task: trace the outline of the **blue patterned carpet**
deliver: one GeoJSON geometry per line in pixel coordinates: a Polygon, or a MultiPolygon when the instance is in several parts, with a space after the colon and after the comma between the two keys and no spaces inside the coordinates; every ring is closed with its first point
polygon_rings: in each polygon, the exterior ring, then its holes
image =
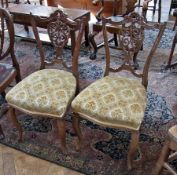
{"type": "MultiPolygon", "coordinates": [[[[153,168],[167,135],[168,128],[176,123],[177,107],[177,69],[164,71],[164,66],[168,59],[173,38],[175,33],[169,28],[167,28],[162,38],[162,40],[151,64],[149,76],[148,97],[148,101],[144,119],[140,132],[140,145],[143,155],[141,163],[137,163],[136,168],[131,171],[127,171],[126,166],[126,162],[127,150],[130,139],[130,133],[126,131],[115,129],[102,127],[85,120],[82,121],[82,129],[85,139],[84,148],[81,152],[77,152],[74,146],[76,138],[71,125],[72,116],[69,113],[66,117],[67,129],[67,142],[69,153],[68,155],[63,155],[59,147],[56,128],[56,122],[52,119],[40,117],[33,117],[17,111],[18,118],[24,129],[24,141],[20,143],[17,142],[17,134],[11,123],[6,115],[1,119],[2,126],[5,134],[5,139],[0,141],[2,143],[36,156],[76,170],[87,174],[108,175],[125,175],[148,175],[153,168]]],[[[104,49],[99,49],[98,58],[93,61],[89,60],[89,56],[90,52],[88,48],[87,49],[83,48],[81,52],[79,64],[80,74],[82,85],[83,88],[88,84],[103,76],[104,60],[102,58],[104,55],[104,49]]],[[[23,78],[39,68],[39,53],[35,43],[31,43],[19,40],[17,40],[15,45],[16,53],[20,66],[23,78]]],[[[145,55],[149,48],[149,46],[154,39],[156,32],[157,31],[146,32],[146,37],[144,45],[144,50],[138,56],[138,60],[140,64],[144,63],[145,55]]],[[[50,59],[54,52],[51,46],[45,45],[46,58],[50,59]]],[[[66,49],[63,54],[67,61],[70,62],[70,58],[68,56],[68,50],[66,49]]],[[[137,152],[136,160],[140,159],[140,154],[137,152]]],[[[177,55],[174,53],[174,60],[177,59],[177,55]]],[[[4,102],[2,98],[0,98],[0,104],[4,102]]],[[[166,170],[161,174],[168,174],[166,170]]],[[[172,164],[177,167],[177,163],[175,162],[172,164]]],[[[6,60],[8,63],[9,59],[6,60]]]]}

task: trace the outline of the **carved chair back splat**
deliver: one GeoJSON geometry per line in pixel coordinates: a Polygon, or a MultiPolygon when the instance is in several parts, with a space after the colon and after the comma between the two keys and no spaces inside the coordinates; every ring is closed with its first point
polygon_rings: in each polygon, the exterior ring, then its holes
{"type": "Polygon", "coordinates": [[[118,72],[124,70],[126,70],[130,72],[135,76],[141,78],[142,78],[142,83],[146,88],[148,84],[148,72],[151,60],[154,53],[163,34],[165,27],[166,24],[159,24],[151,25],[147,23],[145,23],[144,18],[137,13],[133,12],[129,15],[125,16],[124,20],[123,20],[119,22],[115,22],[110,19],[103,18],[102,20],[103,26],[103,35],[105,44],[106,60],[106,65],[105,76],[109,74],[109,72],[118,72]],[[145,30],[149,30],[158,29],[159,31],[155,41],[147,57],[142,73],[139,73],[139,69],[138,72],[134,67],[134,55],[139,52],[143,44],[144,38],[144,34],[145,30]],[[109,26],[112,26],[116,28],[116,26],[122,26],[121,30],[117,29],[117,34],[119,38],[120,46],[123,52],[123,64],[121,65],[117,68],[111,68],[110,63],[111,58],[110,57],[110,49],[108,41],[107,33],[113,32],[109,29],[109,26]]]}
{"type": "Polygon", "coordinates": [[[15,109],[19,109],[23,112],[28,113],[34,116],[47,116],[51,118],[57,119],[57,124],[59,132],[59,136],[61,140],[61,147],[62,151],[66,152],[66,139],[65,122],[64,117],[70,106],[72,100],[79,90],[78,61],[80,50],[81,43],[85,27],[86,20],[84,18],[79,20],[73,21],[68,18],[66,14],[62,11],[58,9],[47,18],[41,18],[31,15],[31,19],[32,25],[39,49],[41,54],[43,54],[43,57],[41,57],[41,69],[33,73],[21,81],[20,83],[10,90],[6,96],[6,100],[10,106],[9,113],[11,117],[14,124],[18,130],[19,134],[19,139],[21,142],[23,133],[21,127],[16,118],[15,109]],[[43,27],[43,26],[47,27],[48,34],[52,44],[56,50],[56,56],[49,61],[49,62],[45,60],[43,47],[39,37],[37,26],[43,27]],[[77,33],[76,42],[73,54],[71,54],[71,62],[72,66],[68,66],[65,62],[61,55],[61,51],[68,41],[70,37],[71,31],[75,31],[79,31],[77,33]],[[71,72],[54,68],[48,68],[44,69],[46,65],[52,65],[55,63],[59,63],[62,67],[67,69],[71,69],[71,72]]]}
{"type": "MultiPolygon", "coordinates": [[[[147,98],[146,94],[146,90],[148,83],[148,71],[152,57],[159,43],[165,28],[165,24],[158,24],[150,25],[145,23],[143,17],[137,13],[133,12],[125,17],[121,22],[115,22],[110,19],[102,18],[103,28],[102,27],[105,45],[106,62],[106,66],[105,70],[104,77],[96,81],[90,85],[81,92],[76,97],[73,101],[71,106],[74,112],[73,125],[74,129],[77,134],[79,140],[78,141],[77,148],[80,149],[83,138],[80,128],[80,117],[106,127],[113,128],[119,128],[131,131],[131,141],[129,147],[127,159],[127,163],[128,169],[132,169],[134,157],[137,150],[139,146],[139,129],[143,120],[144,115],[145,111],[147,98]],[[145,29],[154,29],[158,30],[156,38],[148,55],[141,73],[134,69],[134,65],[132,63],[134,53],[137,53],[140,49],[142,45],[144,39],[144,35],[145,29]],[[118,31],[114,30],[114,31],[119,37],[121,49],[122,54],[121,55],[122,59],[120,59],[120,54],[117,55],[119,60],[122,60],[122,63],[117,63],[118,65],[112,64],[112,62],[116,63],[115,59],[110,56],[110,49],[108,43],[108,36],[107,34],[111,31],[109,26],[113,26],[118,31]],[[127,72],[135,76],[135,79],[131,77],[126,74],[127,72]],[[116,75],[109,75],[110,71],[111,73],[117,72],[116,75]],[[142,82],[140,82],[138,78],[142,78],[142,82]],[[119,30],[120,25],[122,29],[119,30]],[[124,71],[121,74],[120,71],[124,71]]],[[[114,57],[116,56],[114,51],[114,57]]]]}

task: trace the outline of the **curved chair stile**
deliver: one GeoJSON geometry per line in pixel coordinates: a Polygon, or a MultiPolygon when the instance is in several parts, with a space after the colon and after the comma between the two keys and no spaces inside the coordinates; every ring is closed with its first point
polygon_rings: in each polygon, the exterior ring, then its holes
{"type": "Polygon", "coordinates": [[[127,130],[131,132],[131,141],[129,147],[127,159],[127,163],[128,169],[132,169],[134,157],[137,150],[139,146],[139,130],[141,126],[143,119],[146,106],[146,101],[147,99],[146,92],[148,84],[148,72],[151,61],[159,43],[162,36],[165,28],[165,24],[152,24],[154,25],[147,24],[142,16],[135,12],[133,12],[126,16],[125,16],[123,20],[119,22],[112,21],[111,19],[107,19],[103,18],[102,21],[103,28],[102,28],[104,39],[105,47],[106,63],[104,77],[96,81],[80,92],[72,102],[72,108],[74,112],[73,125],[75,132],[77,133],[78,139],[77,149],[80,149],[84,140],[81,132],[80,125],[80,119],[83,118],[91,121],[105,127],[121,129],[127,130]],[[144,30],[157,29],[158,33],[154,43],[152,43],[151,49],[145,61],[144,67],[143,67],[141,73],[140,70],[137,71],[132,63],[134,53],[138,53],[142,46],[144,39],[144,30]],[[110,52],[108,41],[108,33],[112,31],[108,28],[113,25],[115,28],[121,26],[121,31],[119,28],[116,34],[118,35],[122,52],[122,64],[112,67],[111,61],[111,57],[110,52]],[[117,73],[122,72],[128,72],[132,75],[130,76],[117,75],[113,76],[109,73],[117,73]]]}
{"type": "Polygon", "coordinates": [[[78,91],[79,87],[78,60],[82,38],[83,36],[85,24],[85,19],[74,21],[70,20],[64,12],[58,9],[47,18],[39,18],[35,16],[31,15],[31,20],[32,26],[40,53],[44,56],[41,60],[41,69],[35,72],[28,76],[17,85],[8,92],[6,99],[10,106],[9,111],[13,121],[18,130],[19,134],[19,141],[22,141],[22,129],[16,117],[15,108],[23,112],[28,113],[34,116],[38,116],[38,115],[46,117],[46,116],[57,120],[57,124],[59,132],[59,136],[61,140],[61,147],[62,151],[66,152],[66,139],[65,122],[64,117],[70,107],[71,102],[74,97],[78,91]],[[38,26],[42,27],[47,28],[48,34],[52,44],[56,50],[56,55],[48,60],[46,59],[43,47],[39,35],[37,26],[38,26]],[[71,52],[71,56],[70,59],[72,63],[71,67],[67,66],[67,64],[62,56],[62,51],[64,47],[67,43],[69,38],[70,38],[71,32],[75,32],[77,30],[78,31],[73,56],[71,52]],[[47,67],[57,63],[62,65],[65,70],[49,68],[47,67]]]}

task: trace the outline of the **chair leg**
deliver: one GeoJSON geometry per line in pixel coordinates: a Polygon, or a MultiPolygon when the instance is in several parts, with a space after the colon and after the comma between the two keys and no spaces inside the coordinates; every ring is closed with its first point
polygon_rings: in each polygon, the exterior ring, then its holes
{"type": "Polygon", "coordinates": [[[159,0],[158,15],[158,23],[160,23],[161,19],[161,0],[159,0]]]}
{"type": "Polygon", "coordinates": [[[135,154],[138,149],[139,141],[139,131],[135,131],[137,132],[132,132],[131,138],[131,142],[129,146],[128,155],[127,163],[128,169],[129,170],[133,169],[132,168],[133,161],[134,157],[135,154]]]}
{"type": "Polygon", "coordinates": [[[173,30],[174,32],[177,25],[177,16],[173,27],[173,30]]]}
{"type": "Polygon", "coordinates": [[[21,126],[16,117],[15,110],[13,107],[9,107],[9,115],[12,121],[12,122],[17,129],[19,133],[19,139],[18,140],[19,142],[22,141],[22,137],[23,131],[21,126]]]}
{"type": "MultiPolygon", "coordinates": [[[[76,145],[76,150],[80,150],[81,148],[81,144],[83,140],[83,139],[80,127],[80,118],[78,117],[73,116],[72,122],[73,128],[75,132],[78,137],[78,141],[76,145]]],[[[73,115],[76,115],[74,112],[73,115]]]]}
{"type": "Polygon", "coordinates": [[[177,41],[177,32],[173,41],[172,47],[168,61],[168,63],[167,67],[171,66],[171,64],[173,53],[174,52],[177,41]]]}
{"type": "Polygon", "coordinates": [[[0,140],[4,139],[5,137],[5,136],[2,129],[1,124],[0,127],[0,140]]]}
{"type": "Polygon", "coordinates": [[[153,13],[154,14],[155,14],[157,1],[158,0],[154,0],[153,13]]]}
{"type": "Polygon", "coordinates": [[[59,133],[59,135],[61,142],[61,148],[63,152],[63,153],[67,153],[66,144],[66,130],[65,121],[62,119],[58,119],[57,121],[57,125],[59,133]]]}
{"type": "Polygon", "coordinates": [[[94,38],[96,34],[97,33],[92,33],[94,34],[90,34],[89,37],[89,42],[92,46],[94,51],[93,52],[92,54],[91,52],[90,58],[91,60],[95,60],[97,56],[96,57],[98,49],[95,41],[94,38]]]}
{"type": "Polygon", "coordinates": [[[114,34],[114,41],[116,48],[118,45],[117,34],[114,34]]]}
{"type": "Polygon", "coordinates": [[[167,161],[168,157],[170,153],[170,150],[168,144],[169,146],[169,141],[167,141],[162,149],[162,151],[158,160],[156,164],[156,166],[152,174],[155,175],[159,175],[161,171],[165,161],[167,161]]]}
{"type": "Polygon", "coordinates": [[[1,96],[5,99],[6,94],[4,90],[2,93],[1,91],[1,96]]]}

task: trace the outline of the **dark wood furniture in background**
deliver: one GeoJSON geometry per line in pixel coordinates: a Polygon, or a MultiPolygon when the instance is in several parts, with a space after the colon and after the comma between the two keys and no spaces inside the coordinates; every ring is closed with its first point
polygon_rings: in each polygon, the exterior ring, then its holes
{"type": "MultiPolygon", "coordinates": [[[[102,5],[101,3],[98,3],[94,0],[71,0],[47,0],[48,5],[51,6],[56,6],[60,5],[64,7],[65,8],[73,8],[86,9],[90,11],[95,16],[100,9],[102,5]]],[[[104,13],[106,16],[110,16],[112,14],[113,4],[111,0],[104,0],[105,7],[104,9],[104,13]]],[[[118,14],[122,14],[122,11],[124,7],[123,4],[128,0],[118,0],[118,6],[117,11],[118,9],[118,14]]],[[[129,0],[127,1],[131,1],[133,0],[129,0]]]]}
{"type": "Polygon", "coordinates": [[[161,0],[154,0],[153,3],[155,4],[153,6],[149,6],[149,3],[153,1],[152,0],[144,0],[143,3],[143,7],[142,5],[143,9],[143,15],[146,19],[146,14],[148,10],[152,10],[153,12],[153,16],[157,10],[158,12],[158,21],[160,24],[161,18],[161,0]],[[158,1],[158,8],[156,8],[156,5],[158,1]]]}
{"type": "MultiPolygon", "coordinates": [[[[103,4],[102,5],[96,16],[97,20],[97,22],[95,23],[93,23],[92,31],[93,31],[89,36],[89,40],[93,48],[93,51],[90,56],[90,59],[96,59],[98,49],[104,45],[104,42],[100,43],[97,44],[95,41],[95,36],[99,34],[98,33],[102,31],[102,22],[101,20],[102,16],[106,16],[104,12],[105,7],[106,9],[105,1],[103,0],[95,0],[95,2],[99,3],[103,4]]],[[[111,13],[108,18],[114,20],[112,21],[117,21],[117,22],[122,20],[125,15],[130,13],[130,12],[134,11],[135,5],[137,1],[138,0],[132,0],[127,2],[127,6],[126,11],[124,14],[118,15],[120,14],[119,9],[119,0],[113,0],[112,3],[112,8],[113,6],[111,13]]],[[[115,45],[117,48],[118,44],[117,35],[115,34],[113,34],[113,36],[110,40],[110,41],[114,40],[115,45]]],[[[110,25],[110,30],[112,30],[112,34],[114,30],[117,30],[117,27],[115,28],[111,26],[110,25]]]]}
{"type": "Polygon", "coordinates": [[[164,168],[168,169],[173,175],[177,175],[177,171],[176,173],[175,170],[169,165],[169,161],[170,162],[177,159],[177,125],[175,125],[171,127],[168,132],[168,137],[166,141],[164,146],[163,147],[155,168],[152,174],[153,175],[160,175],[160,174],[163,169],[164,168]]]}
{"type": "MultiPolygon", "coordinates": [[[[50,68],[37,71],[31,74],[14,87],[7,93],[6,98],[7,101],[10,106],[9,113],[19,133],[19,140],[22,141],[22,128],[18,122],[15,113],[15,109],[25,112],[34,116],[40,116],[49,117],[55,119],[57,124],[61,141],[61,149],[66,152],[66,139],[65,124],[65,120],[64,116],[68,111],[70,107],[71,102],[77,93],[79,89],[78,59],[79,56],[81,43],[85,27],[87,21],[81,18],[74,21],[68,18],[68,16],[58,9],[47,18],[40,18],[37,16],[31,16],[34,28],[37,28],[36,24],[44,24],[47,28],[48,33],[51,43],[54,47],[56,52],[53,58],[50,58],[50,63],[47,65],[51,65],[57,63],[61,65],[65,70],[50,68]],[[69,58],[71,62],[71,67],[62,56],[62,50],[67,43],[70,36],[72,32],[78,31],[77,33],[76,42],[73,55],[71,54],[69,58]]],[[[43,64],[48,64],[43,60],[43,64]]]]}
{"type": "MultiPolygon", "coordinates": [[[[34,16],[45,18],[49,17],[51,13],[52,13],[58,9],[57,7],[45,6],[39,5],[23,4],[19,4],[8,8],[9,12],[13,15],[14,19],[14,23],[20,24],[28,26],[31,26],[31,14],[34,16]]],[[[84,17],[86,18],[85,33],[85,42],[87,46],[89,42],[88,39],[89,29],[89,25],[88,23],[90,19],[90,12],[87,10],[78,9],[74,9],[62,8],[62,10],[64,13],[68,15],[68,16],[71,20],[75,20],[80,19],[84,17]]],[[[34,33],[29,31],[22,30],[14,35],[27,39],[34,40],[34,33]]],[[[49,38],[45,35],[42,33],[40,33],[40,39],[45,42],[50,42],[49,38]]],[[[74,48],[75,46],[75,31],[71,36],[71,43],[72,43],[71,47],[74,48]]],[[[38,27],[40,27],[40,24],[38,24],[38,27]]],[[[41,68],[43,68],[43,65],[41,65],[41,68]]]]}
{"type": "MultiPolygon", "coordinates": [[[[168,61],[167,65],[165,69],[169,69],[173,68],[177,66],[177,62],[174,62],[172,63],[173,54],[176,46],[177,40],[177,33],[176,31],[173,41],[172,46],[168,60],[168,61]]],[[[174,31],[177,25],[177,9],[175,9],[173,13],[174,18],[175,16],[175,21],[173,29],[174,31]]]]}
{"type": "MultiPolygon", "coordinates": [[[[5,99],[5,91],[8,86],[15,80],[16,80],[17,84],[21,79],[20,70],[19,65],[16,58],[14,51],[14,27],[12,18],[8,12],[4,9],[0,7],[0,17],[1,21],[0,26],[0,93],[5,99]],[[7,58],[9,56],[11,57],[11,61],[9,64],[3,63],[3,59],[7,58]],[[5,36],[9,38],[9,40],[6,39],[5,36]]],[[[4,114],[6,112],[7,112],[8,107],[5,103],[1,105],[0,110],[0,119],[4,114]]],[[[0,126],[0,140],[3,136],[3,134],[2,130],[1,125],[0,126]]]]}
{"type": "Polygon", "coordinates": [[[133,12],[127,16],[121,22],[115,22],[110,19],[102,18],[103,34],[105,45],[105,53],[106,57],[105,60],[106,64],[104,73],[104,77],[96,81],[83,90],[73,101],[71,105],[74,113],[73,124],[74,128],[79,140],[77,147],[80,148],[84,140],[84,136],[82,136],[80,128],[80,117],[100,125],[107,127],[127,130],[131,132],[131,141],[129,147],[127,158],[127,163],[128,169],[132,169],[135,154],[139,146],[139,130],[144,116],[147,98],[146,94],[146,90],[148,83],[148,72],[151,61],[163,34],[165,28],[165,24],[156,24],[150,25],[144,21],[144,18],[137,13],[133,12]],[[150,48],[145,61],[144,68],[142,64],[142,73],[140,70],[136,71],[132,63],[134,53],[140,50],[144,40],[144,30],[156,29],[158,33],[155,40],[151,45],[151,50],[150,48]],[[108,33],[112,31],[106,26],[113,26],[118,28],[116,32],[119,38],[122,54],[114,54],[114,60],[111,55],[111,49],[109,49],[108,38],[108,33]],[[121,71],[125,71],[130,73],[132,75],[124,74],[119,74],[119,76],[113,76],[108,73],[117,73],[121,71]],[[115,65],[112,61],[118,59],[121,61],[115,65]],[[131,79],[133,75],[140,80],[131,79]]]}
{"type": "Polygon", "coordinates": [[[172,63],[173,54],[174,52],[177,41],[177,31],[176,33],[173,40],[172,46],[169,57],[168,62],[166,68],[166,69],[170,69],[176,67],[177,66],[177,62],[172,63]]]}
{"type": "Polygon", "coordinates": [[[171,0],[171,3],[169,13],[170,14],[172,9],[177,8],[177,0],[171,0]]]}

